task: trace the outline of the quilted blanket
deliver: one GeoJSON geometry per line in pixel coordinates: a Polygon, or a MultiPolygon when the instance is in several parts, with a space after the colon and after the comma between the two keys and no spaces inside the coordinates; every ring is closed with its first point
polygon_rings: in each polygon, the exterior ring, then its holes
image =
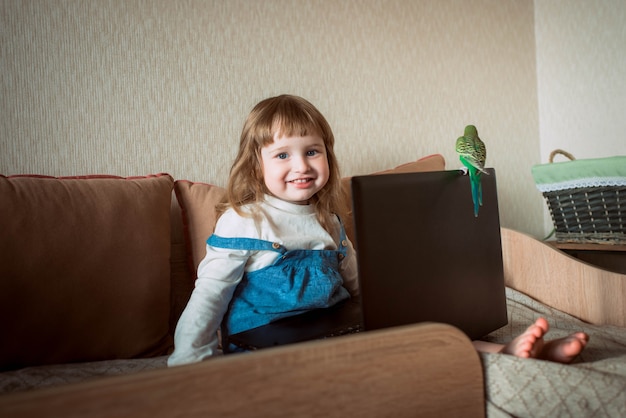
{"type": "MultiPolygon", "coordinates": [[[[487,336],[486,341],[506,342],[518,335],[539,316],[545,317],[551,323],[551,329],[547,337],[551,339],[565,336],[580,329],[590,334],[590,341],[586,349],[573,364],[564,365],[533,359],[520,359],[509,355],[491,354],[481,354],[485,377],[486,393],[486,410],[489,417],[517,417],[600,416],[621,417],[626,416],[626,328],[589,325],[571,316],[542,304],[512,289],[507,287],[508,325],[487,336]]],[[[151,359],[129,360],[116,360],[82,364],[36,367],[0,374],[0,394],[4,393],[82,381],[100,376],[125,374],[166,367],[166,356],[151,359]]]]}
{"type": "Polygon", "coordinates": [[[583,322],[571,316],[542,304],[513,289],[507,288],[508,325],[489,335],[485,340],[496,342],[507,342],[525,330],[538,316],[547,318],[551,327],[546,339],[559,338],[580,330],[590,334],[590,340],[585,350],[572,364],[566,365],[531,359],[522,359],[507,355],[481,354],[485,376],[487,411],[488,417],[557,417],[561,416],[588,417],[626,417],[626,328],[607,326],[594,326],[583,322]]]}

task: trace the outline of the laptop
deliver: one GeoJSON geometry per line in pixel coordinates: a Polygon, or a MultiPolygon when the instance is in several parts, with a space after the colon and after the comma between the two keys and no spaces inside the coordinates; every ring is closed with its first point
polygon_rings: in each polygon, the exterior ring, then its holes
{"type": "Polygon", "coordinates": [[[507,315],[495,170],[491,168],[482,176],[483,202],[478,217],[474,216],[469,177],[458,170],[431,172],[357,176],[352,178],[352,205],[360,289],[360,301],[351,300],[327,309],[319,309],[287,318],[250,330],[230,336],[229,342],[250,350],[422,322],[442,322],[458,327],[471,339],[478,339],[507,324],[507,315]]]}

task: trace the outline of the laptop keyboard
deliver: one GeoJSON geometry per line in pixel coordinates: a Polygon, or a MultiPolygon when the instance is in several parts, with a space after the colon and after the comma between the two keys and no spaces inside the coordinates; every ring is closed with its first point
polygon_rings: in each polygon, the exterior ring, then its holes
{"type": "Polygon", "coordinates": [[[349,327],[338,330],[324,336],[323,338],[328,338],[346,335],[358,333],[362,331],[363,331],[363,327],[360,325],[355,325],[349,327]]]}

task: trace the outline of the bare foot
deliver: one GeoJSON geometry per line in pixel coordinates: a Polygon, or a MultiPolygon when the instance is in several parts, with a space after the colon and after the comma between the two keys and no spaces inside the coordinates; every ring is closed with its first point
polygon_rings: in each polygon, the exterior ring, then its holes
{"type": "Polygon", "coordinates": [[[504,346],[500,352],[504,354],[508,354],[524,358],[534,358],[563,363],[570,363],[578,355],[583,351],[589,339],[588,335],[583,332],[577,332],[566,337],[544,342],[544,337],[550,328],[547,322],[544,318],[538,318],[535,323],[528,327],[526,331],[504,346]]]}
{"type": "Polygon", "coordinates": [[[538,318],[535,323],[529,326],[524,333],[521,334],[504,346],[500,352],[504,354],[508,354],[523,358],[537,358],[542,351],[544,343],[543,336],[548,332],[549,328],[547,321],[543,318],[538,318]]]}
{"type": "Polygon", "coordinates": [[[575,357],[581,353],[585,347],[589,339],[589,336],[583,332],[577,332],[566,337],[549,341],[544,344],[543,348],[537,358],[562,363],[569,363],[573,361],[575,357]]]}

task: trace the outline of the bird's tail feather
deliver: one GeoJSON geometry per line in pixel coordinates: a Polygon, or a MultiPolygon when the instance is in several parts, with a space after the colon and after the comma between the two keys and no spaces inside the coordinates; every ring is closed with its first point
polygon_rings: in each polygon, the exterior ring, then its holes
{"type": "Polygon", "coordinates": [[[475,174],[470,176],[471,189],[474,208],[474,213],[475,217],[478,217],[479,207],[482,206],[482,183],[480,177],[480,171],[476,170],[475,174]]]}

